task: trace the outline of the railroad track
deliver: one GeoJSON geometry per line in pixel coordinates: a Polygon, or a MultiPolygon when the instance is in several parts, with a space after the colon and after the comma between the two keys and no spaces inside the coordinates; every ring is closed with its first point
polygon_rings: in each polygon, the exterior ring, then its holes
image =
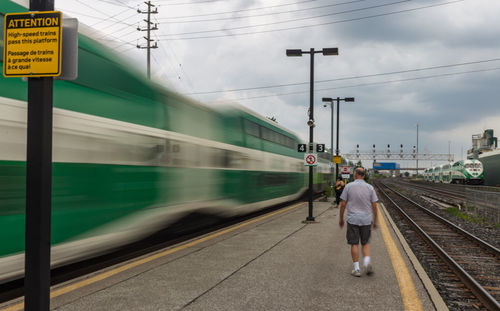
{"type": "Polygon", "coordinates": [[[466,196],[465,189],[458,189],[454,190],[448,189],[440,189],[434,185],[427,185],[412,183],[401,182],[399,184],[407,186],[411,188],[415,188],[423,190],[427,191],[426,192],[438,195],[444,195],[453,199],[464,201],[466,200],[466,196]]]}
{"type": "Polygon", "coordinates": [[[386,199],[389,208],[398,211],[401,227],[410,236],[412,248],[421,261],[425,261],[428,272],[451,310],[500,310],[500,250],[470,234],[443,218],[386,185],[380,183],[377,187],[386,199]]]}

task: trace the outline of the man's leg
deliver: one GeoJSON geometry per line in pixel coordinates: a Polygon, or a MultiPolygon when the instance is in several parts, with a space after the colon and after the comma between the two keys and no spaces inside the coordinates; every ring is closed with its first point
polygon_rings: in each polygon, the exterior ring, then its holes
{"type": "Polygon", "coordinates": [[[371,226],[362,226],[361,229],[361,239],[362,247],[363,261],[363,265],[366,270],[366,274],[371,275],[373,272],[373,268],[371,264],[369,239],[371,234],[371,226]]]}
{"type": "Polygon", "coordinates": [[[353,262],[353,266],[354,268],[351,274],[357,277],[361,276],[360,272],[359,261],[359,250],[358,246],[359,242],[359,226],[352,225],[349,223],[347,223],[347,230],[346,235],[348,244],[352,245],[351,246],[351,254],[353,262]]]}
{"type": "Polygon", "coordinates": [[[367,257],[368,256],[369,258],[370,254],[370,245],[371,244],[367,243],[363,245],[362,246],[362,253],[363,257],[367,257]]]}
{"type": "MultiPolygon", "coordinates": [[[[358,245],[352,244],[351,247],[351,254],[353,262],[358,262],[359,260],[359,252],[358,245]]],[[[364,255],[364,250],[363,252],[364,255]]],[[[364,245],[363,248],[364,249],[364,245]]]]}

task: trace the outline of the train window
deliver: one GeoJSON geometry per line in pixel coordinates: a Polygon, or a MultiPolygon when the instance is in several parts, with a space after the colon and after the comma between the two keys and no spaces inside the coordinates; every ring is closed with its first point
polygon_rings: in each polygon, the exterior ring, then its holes
{"type": "Polygon", "coordinates": [[[237,152],[229,150],[225,150],[224,163],[224,167],[229,168],[237,168],[241,169],[245,168],[246,158],[242,153],[237,152]]]}
{"type": "Polygon", "coordinates": [[[266,140],[271,140],[271,130],[267,129],[269,128],[263,127],[262,126],[260,127],[261,133],[261,137],[266,140]]]}
{"type": "Polygon", "coordinates": [[[245,119],[244,122],[245,132],[250,135],[257,136],[255,137],[260,137],[259,125],[251,121],[245,119]]]}

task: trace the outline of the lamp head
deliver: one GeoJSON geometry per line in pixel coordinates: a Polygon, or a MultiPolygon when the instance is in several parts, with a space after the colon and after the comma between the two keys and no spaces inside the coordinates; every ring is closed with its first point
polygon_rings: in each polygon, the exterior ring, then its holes
{"type": "Polygon", "coordinates": [[[326,56],[327,55],[338,55],[338,48],[323,48],[322,50],[322,54],[326,56]]]}
{"type": "Polygon", "coordinates": [[[355,98],[353,97],[347,97],[343,100],[346,102],[354,102],[355,100],[355,98]]]}
{"type": "Polygon", "coordinates": [[[287,49],[286,51],[286,55],[290,57],[298,56],[302,56],[302,50],[298,49],[287,49]]]}

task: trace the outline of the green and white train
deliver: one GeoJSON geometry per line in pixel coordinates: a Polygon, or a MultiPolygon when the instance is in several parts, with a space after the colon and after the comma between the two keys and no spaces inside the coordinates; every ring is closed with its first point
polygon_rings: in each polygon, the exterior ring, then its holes
{"type": "MultiPolygon", "coordinates": [[[[94,256],[148,236],[192,212],[203,212],[225,217],[251,212],[272,205],[296,199],[305,193],[308,181],[302,155],[297,152],[298,137],[276,123],[243,108],[212,109],[151,82],[104,46],[91,38],[90,30],[80,26],[79,41],[79,68],[78,79],[74,81],[54,81],[52,227],[52,265],[57,266],[94,256]]],[[[24,263],[25,217],[27,83],[20,78],[8,78],[0,77],[0,237],[0,283],[22,276],[24,263]]],[[[314,170],[314,191],[325,191],[330,179],[330,166],[323,160],[314,170]]],[[[27,12],[27,1],[13,0],[2,0],[0,7],[0,22],[2,26],[5,13],[27,12]]]]}
{"type": "Polygon", "coordinates": [[[467,184],[483,184],[484,180],[483,167],[481,162],[477,160],[463,160],[442,165],[426,169],[423,174],[426,181],[440,183],[467,184]]]}

